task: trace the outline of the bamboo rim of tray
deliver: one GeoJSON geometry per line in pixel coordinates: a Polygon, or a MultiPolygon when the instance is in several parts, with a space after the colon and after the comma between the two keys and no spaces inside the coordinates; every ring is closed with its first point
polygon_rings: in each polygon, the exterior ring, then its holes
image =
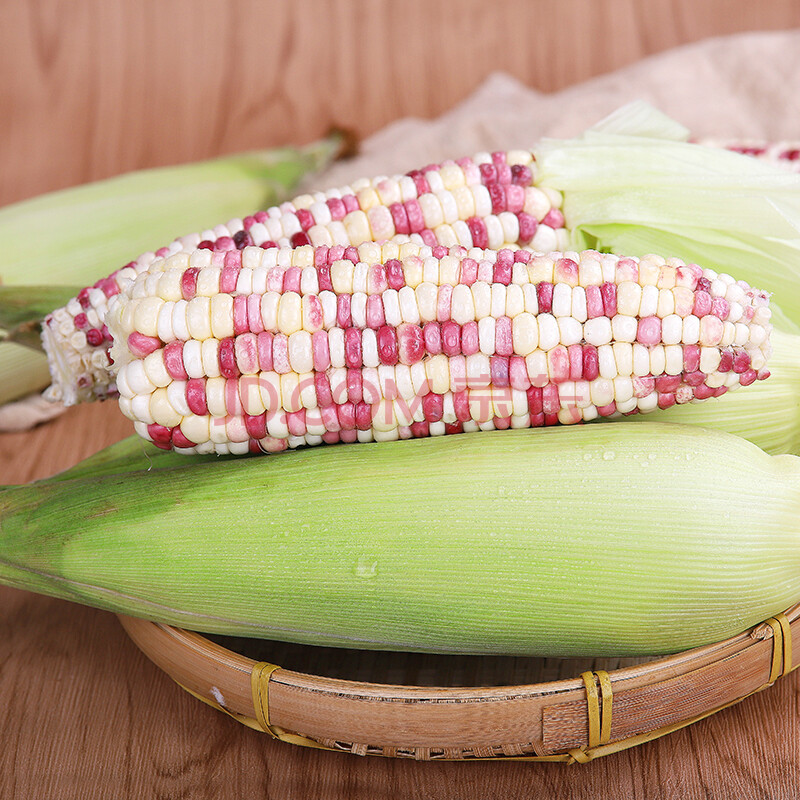
{"type": "Polygon", "coordinates": [[[793,670],[800,660],[800,606],[796,606],[724,641],[622,669],[589,671],[570,679],[522,685],[465,688],[408,686],[351,681],[308,674],[257,661],[226,648],[197,633],[120,614],[119,619],[132,641],[158,666],[190,694],[248,726],[286,742],[325,750],[425,760],[492,760],[505,759],[581,763],[658,738],[704,718],[772,685],[777,679],[793,670]]]}

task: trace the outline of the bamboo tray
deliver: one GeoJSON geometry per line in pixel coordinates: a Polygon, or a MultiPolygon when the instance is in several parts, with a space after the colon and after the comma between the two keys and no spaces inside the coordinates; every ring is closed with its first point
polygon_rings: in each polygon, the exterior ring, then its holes
{"type": "Polygon", "coordinates": [[[337,650],[254,640],[213,638],[137,618],[118,617],[131,639],[152,661],[192,695],[250,727],[290,743],[333,751],[428,760],[485,760],[512,759],[580,763],[651,740],[691,724],[772,685],[800,662],[800,604],[726,641],[654,660],[618,659],[578,660],[424,655],[337,650]],[[281,667],[261,659],[265,656],[301,667],[311,663],[318,674],[281,667]]]}

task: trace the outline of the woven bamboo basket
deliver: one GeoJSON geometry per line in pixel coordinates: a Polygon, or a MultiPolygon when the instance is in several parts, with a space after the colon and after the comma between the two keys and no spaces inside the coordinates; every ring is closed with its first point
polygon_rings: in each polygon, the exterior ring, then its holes
{"type": "Polygon", "coordinates": [[[361,652],[206,636],[145,620],[119,616],[130,638],[151,660],[189,693],[242,723],[283,741],[324,750],[425,760],[488,760],[511,759],[581,763],[658,738],[710,715],[768,687],[800,662],[800,603],[749,630],[724,641],[655,660],[609,659],[590,661],[361,652]],[[272,659],[299,665],[312,663],[319,674],[276,666],[272,659]],[[354,675],[368,680],[345,679],[354,675]]]}

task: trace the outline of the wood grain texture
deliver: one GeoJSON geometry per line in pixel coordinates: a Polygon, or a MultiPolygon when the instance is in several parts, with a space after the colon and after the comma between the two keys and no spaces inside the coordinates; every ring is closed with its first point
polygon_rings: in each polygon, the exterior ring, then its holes
{"type": "Polygon", "coordinates": [[[246,0],[138,0],[5,0],[0,6],[0,140],[3,144],[0,204],[49,190],[137,168],[191,160],[244,149],[309,141],[337,123],[365,136],[400,116],[434,116],[466,97],[492,70],[504,70],[542,91],[552,91],[633,62],[649,54],[706,37],[754,29],[783,29],[800,25],[800,4],[790,0],[757,3],[745,0],[590,0],[449,0],[440,3],[427,0],[296,0],[289,2],[246,0]]]}
{"type": "MultiPolygon", "coordinates": [[[[0,203],[136,168],[197,159],[248,148],[309,141],[336,122],[364,135],[403,115],[434,116],[463,98],[493,70],[504,70],[542,91],[555,90],[674,46],[712,36],[754,29],[779,29],[800,26],[800,5],[794,1],[697,0],[442,0],[296,0],[292,3],[227,0],[4,0],[0,5],[0,203]]],[[[796,798],[800,793],[800,671],[731,709],[659,741],[587,765],[410,763],[295,749],[244,728],[186,695],[139,653],[110,614],[9,589],[0,589],[0,798],[7,800],[130,798],[349,798],[472,798],[569,797],[573,800],[681,798],[796,798]]],[[[130,425],[111,404],[77,409],[31,433],[0,436],[0,484],[23,482],[58,471],[129,433],[130,425]]],[[[430,672],[428,662],[403,658],[409,682],[430,672]]],[[[360,678],[370,656],[336,668],[360,678]]],[[[295,668],[312,670],[316,654],[295,652],[295,668]]],[[[558,664],[550,663],[550,677],[560,677],[558,664]]]]}

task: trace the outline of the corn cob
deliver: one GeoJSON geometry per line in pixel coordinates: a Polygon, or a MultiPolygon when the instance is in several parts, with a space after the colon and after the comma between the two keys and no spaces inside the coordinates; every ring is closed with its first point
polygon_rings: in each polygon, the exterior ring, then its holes
{"type": "Polygon", "coordinates": [[[272,452],[304,444],[398,439],[473,430],[565,424],[656,409],[712,397],[767,376],[770,325],[767,295],[710,270],[658,257],[631,259],[593,252],[534,255],[524,250],[489,250],[367,243],[357,248],[303,246],[293,249],[199,250],[157,258],[113,299],[108,315],[121,409],[144,439],[187,452],[272,452]]]}
{"type": "Polygon", "coordinates": [[[390,240],[423,244],[497,249],[515,244],[549,252],[566,245],[563,216],[559,209],[561,198],[557,192],[540,190],[534,185],[532,151],[511,151],[507,153],[481,153],[470,159],[448,161],[403,175],[355,181],[350,187],[299,196],[294,201],[175,240],[171,245],[144,255],[86,289],[46,319],[53,382],[48,397],[69,404],[107,396],[115,390],[109,380],[107,354],[111,341],[105,322],[108,300],[155,259],[203,248],[216,252],[239,250],[245,247],[356,246],[364,242],[390,240]]]}
{"type": "Polygon", "coordinates": [[[771,457],[740,438],[691,426],[645,423],[638,425],[588,425],[294,452],[290,458],[233,460],[160,469],[143,456],[134,472],[91,475],[0,490],[0,582],[196,630],[359,648],[560,656],[639,655],[670,652],[727,638],[789,607],[800,597],[800,459],[791,456],[771,457]]]}

